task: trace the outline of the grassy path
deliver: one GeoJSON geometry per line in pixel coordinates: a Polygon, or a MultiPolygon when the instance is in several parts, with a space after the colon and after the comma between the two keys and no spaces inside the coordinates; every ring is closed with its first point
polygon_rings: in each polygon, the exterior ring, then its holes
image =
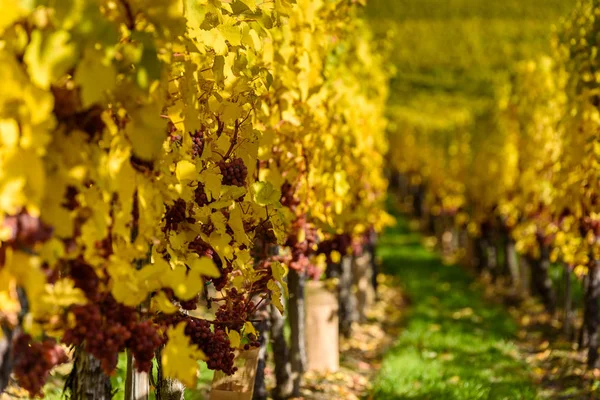
{"type": "Polygon", "coordinates": [[[500,307],[484,302],[479,291],[473,288],[471,278],[460,267],[444,265],[436,255],[423,247],[419,235],[408,230],[406,221],[400,219],[397,226],[386,233],[382,238],[378,252],[383,259],[385,272],[399,277],[412,304],[407,317],[406,326],[396,344],[385,356],[381,370],[374,384],[374,398],[383,400],[392,399],[463,399],[536,399],[536,391],[530,380],[527,366],[519,359],[517,349],[513,342],[516,326],[507,313],[500,307]]]}

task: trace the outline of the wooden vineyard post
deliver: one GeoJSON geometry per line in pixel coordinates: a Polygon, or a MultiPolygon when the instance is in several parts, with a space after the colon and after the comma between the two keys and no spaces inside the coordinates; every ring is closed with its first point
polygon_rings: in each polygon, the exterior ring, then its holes
{"type": "Polygon", "coordinates": [[[101,367],[101,362],[91,355],[85,352],[80,346],[75,352],[75,357],[70,383],[70,398],[74,400],[108,400],[112,398],[112,388],[110,379],[103,371],[101,367]]]}
{"type": "Polygon", "coordinates": [[[254,392],[254,384],[258,363],[259,349],[255,348],[247,351],[236,351],[235,363],[238,368],[237,372],[229,376],[220,371],[215,371],[209,398],[211,400],[251,400],[254,392]]]}
{"type": "Polygon", "coordinates": [[[279,310],[272,303],[269,307],[271,324],[270,329],[271,343],[275,368],[276,385],[273,391],[273,395],[274,399],[289,398],[292,391],[292,377],[291,366],[289,358],[289,351],[284,332],[285,324],[285,319],[279,310]]]}
{"type": "Polygon", "coordinates": [[[134,366],[134,359],[132,354],[128,350],[127,355],[127,369],[125,387],[125,400],[147,400],[149,396],[149,377],[148,373],[137,371],[134,366]]]}
{"type": "MultiPolygon", "coordinates": [[[[135,360],[131,351],[127,350],[127,363],[125,387],[125,400],[147,400],[149,397],[150,387],[149,374],[145,372],[139,372],[135,367],[135,360]]],[[[149,301],[146,301],[143,306],[145,309],[149,308],[149,301]]],[[[141,270],[142,266],[141,263],[138,263],[137,267],[141,270]]],[[[141,305],[138,309],[139,310],[143,309],[141,305]]],[[[135,236],[131,237],[135,239],[135,236]]]]}
{"type": "Polygon", "coordinates": [[[4,326],[0,326],[2,337],[0,337],[0,393],[2,393],[8,385],[10,381],[11,373],[13,366],[13,357],[12,350],[13,338],[17,336],[18,330],[11,330],[4,326]]]}
{"type": "Polygon", "coordinates": [[[307,370],[312,371],[327,372],[333,372],[339,370],[339,328],[338,303],[337,296],[332,292],[326,289],[322,282],[315,282],[314,281],[306,283],[306,324],[307,370]]]}
{"type": "Polygon", "coordinates": [[[359,323],[364,323],[366,320],[366,311],[372,304],[374,300],[374,291],[371,283],[373,270],[371,268],[372,256],[370,252],[364,251],[361,255],[354,257],[352,262],[354,283],[356,287],[356,295],[358,319],[359,323]]]}

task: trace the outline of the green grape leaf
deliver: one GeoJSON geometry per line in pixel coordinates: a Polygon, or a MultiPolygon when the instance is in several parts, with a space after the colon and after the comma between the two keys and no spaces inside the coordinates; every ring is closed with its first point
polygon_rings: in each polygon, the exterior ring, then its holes
{"type": "Polygon", "coordinates": [[[281,197],[281,193],[280,189],[276,188],[269,182],[256,182],[252,184],[253,194],[253,199],[258,205],[263,206],[272,205],[278,203],[281,197]]]}

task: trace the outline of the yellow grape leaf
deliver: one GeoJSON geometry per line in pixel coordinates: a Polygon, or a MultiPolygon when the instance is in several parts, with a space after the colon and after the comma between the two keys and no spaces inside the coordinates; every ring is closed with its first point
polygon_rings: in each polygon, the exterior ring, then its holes
{"type": "Polygon", "coordinates": [[[262,42],[257,33],[254,29],[251,29],[244,33],[243,38],[243,43],[256,51],[260,51],[262,47],[262,42]]]}
{"type": "Polygon", "coordinates": [[[182,322],[174,327],[170,327],[167,331],[168,341],[163,350],[161,356],[161,361],[164,375],[179,380],[185,385],[189,387],[195,387],[197,380],[198,361],[206,359],[204,353],[193,344],[191,343],[189,337],[184,334],[186,323],[182,322]]]}
{"type": "Polygon", "coordinates": [[[18,296],[17,291],[17,281],[16,277],[11,274],[7,269],[0,269],[0,304],[2,304],[3,313],[8,314],[16,314],[21,311],[21,307],[18,296]]]}
{"type": "Polygon", "coordinates": [[[178,307],[170,301],[165,292],[159,291],[156,295],[152,297],[152,307],[153,309],[166,314],[172,314],[178,311],[178,307]]]}
{"type": "Polygon", "coordinates": [[[241,41],[242,35],[240,27],[236,19],[225,15],[223,17],[224,19],[223,24],[218,27],[219,30],[223,37],[228,41],[230,45],[235,46],[241,46],[241,41]]]}
{"type": "Polygon", "coordinates": [[[181,231],[177,232],[172,230],[169,234],[169,245],[170,243],[172,249],[177,250],[181,250],[185,245],[186,247],[189,241],[188,234],[186,231],[181,231]]]}
{"type": "Polygon", "coordinates": [[[222,118],[223,122],[228,123],[233,121],[241,117],[243,112],[242,107],[238,104],[234,102],[226,101],[222,107],[222,118]]]}
{"type": "Polygon", "coordinates": [[[18,122],[12,118],[8,119],[0,119],[0,142],[3,146],[10,147],[14,147],[18,145],[19,135],[20,137],[18,122]]]}
{"type": "Polygon", "coordinates": [[[213,278],[217,278],[221,275],[219,270],[215,263],[211,258],[206,257],[202,257],[197,259],[193,259],[189,264],[191,270],[201,275],[213,278]]]}
{"type": "Polygon", "coordinates": [[[241,290],[245,282],[245,280],[244,276],[240,275],[233,277],[232,283],[233,287],[239,290],[241,290]]]}
{"type": "Polygon", "coordinates": [[[216,148],[220,154],[224,155],[229,149],[231,145],[231,141],[229,137],[228,136],[223,134],[214,143],[216,148]]]}
{"type": "Polygon", "coordinates": [[[75,287],[75,283],[70,279],[59,279],[52,285],[48,283],[46,285],[46,289],[41,299],[41,301],[52,306],[63,307],[67,307],[76,304],[87,304],[87,299],[81,289],[75,287]]]}
{"type": "Polygon", "coordinates": [[[137,284],[133,281],[129,279],[125,278],[114,279],[111,292],[115,299],[119,302],[128,306],[134,307],[140,304],[145,299],[145,295],[137,289],[137,284]]]}
{"type": "Polygon", "coordinates": [[[284,279],[288,272],[288,269],[286,265],[277,261],[276,261],[271,264],[271,269],[273,278],[280,284],[283,289],[285,297],[289,297],[288,288],[287,284],[284,279]]]}
{"type": "Polygon", "coordinates": [[[300,229],[299,230],[297,236],[297,242],[300,243],[304,242],[306,239],[306,230],[302,228],[300,229]]]}
{"type": "Polygon", "coordinates": [[[277,283],[273,280],[269,280],[267,284],[267,288],[271,291],[271,300],[273,305],[279,310],[282,315],[284,314],[284,306],[282,300],[282,293],[280,288],[277,283]]]}
{"type": "Polygon", "coordinates": [[[256,4],[256,0],[240,0],[241,2],[247,6],[250,10],[250,11],[254,12],[255,11],[257,7],[256,4]]]}
{"type": "Polygon", "coordinates": [[[0,1],[2,11],[0,14],[0,34],[6,28],[11,25],[17,20],[25,14],[33,4],[29,2],[19,1],[0,1]]]}
{"type": "Polygon", "coordinates": [[[143,12],[148,21],[152,23],[155,27],[161,26],[160,33],[166,35],[176,37],[184,34],[185,24],[186,21],[183,17],[184,8],[181,0],[127,0],[134,16],[141,12],[143,12]]]}
{"type": "MultiPolygon", "coordinates": [[[[226,11],[230,14],[234,13],[233,12],[233,10],[231,6],[232,5],[227,2],[221,2],[220,6],[221,6],[222,9],[226,11]]],[[[224,19],[226,16],[227,15],[223,15],[224,19]]]]}
{"type": "Polygon", "coordinates": [[[276,188],[269,182],[256,182],[252,184],[253,194],[253,198],[256,203],[261,206],[271,205],[279,202],[281,197],[281,193],[280,189],[276,188]]]}
{"type": "Polygon", "coordinates": [[[237,331],[233,330],[228,330],[228,336],[230,343],[230,347],[236,349],[240,347],[241,341],[241,337],[239,333],[237,331]]]}
{"type": "Polygon", "coordinates": [[[210,221],[211,221],[214,227],[216,232],[220,234],[225,234],[227,229],[226,226],[226,219],[222,212],[219,211],[213,212],[210,217],[210,221]]]}
{"type": "Polygon", "coordinates": [[[275,261],[271,263],[272,276],[278,282],[283,283],[283,278],[287,275],[288,271],[288,270],[285,265],[278,261],[275,261]]]}
{"type": "Polygon", "coordinates": [[[197,173],[195,164],[187,160],[182,160],[177,163],[176,170],[176,176],[179,181],[183,183],[197,179],[197,173]]]}
{"type": "Polygon", "coordinates": [[[179,131],[183,131],[185,127],[184,121],[183,110],[184,105],[182,101],[178,99],[173,105],[168,108],[167,114],[170,120],[175,126],[179,131]]]}
{"type": "Polygon", "coordinates": [[[227,234],[220,234],[216,232],[212,232],[209,238],[209,244],[213,247],[220,257],[229,260],[233,259],[233,250],[231,245],[229,244],[231,240],[231,236],[227,234]]]}
{"type": "Polygon", "coordinates": [[[279,211],[288,211],[288,214],[292,215],[286,207],[282,209],[274,209],[270,219],[273,228],[272,230],[276,237],[279,244],[283,244],[287,239],[286,221],[290,221],[290,216],[286,217],[284,213],[279,211]]]}
{"type": "Polygon", "coordinates": [[[131,121],[127,124],[126,131],[132,145],[133,152],[139,157],[145,160],[155,160],[161,152],[163,143],[166,138],[166,121],[160,117],[161,113],[160,105],[154,104],[149,104],[130,112],[131,121]]]}
{"type": "MultiPolygon", "coordinates": [[[[63,242],[54,236],[53,238],[47,241],[41,246],[39,250],[39,254],[46,263],[50,266],[54,266],[65,254],[65,246],[63,242]]],[[[62,222],[69,221],[69,219],[67,219],[62,222]]]]}
{"type": "Polygon", "coordinates": [[[171,288],[179,299],[186,301],[191,300],[199,294],[204,289],[204,283],[200,275],[195,273],[186,273],[186,267],[176,267],[176,268],[167,272],[162,278],[164,286],[171,288]]]}
{"type": "Polygon", "coordinates": [[[31,310],[35,312],[35,309],[39,303],[37,301],[44,291],[47,280],[41,269],[41,260],[38,256],[33,256],[22,251],[14,250],[6,248],[6,258],[4,266],[10,274],[16,277],[16,284],[23,287],[30,298],[31,304],[30,303],[31,310]]]}
{"type": "Polygon", "coordinates": [[[209,200],[214,200],[219,198],[222,186],[222,178],[221,174],[217,172],[217,168],[212,170],[206,170],[202,171],[199,177],[199,181],[204,184],[205,193],[209,196],[209,200]]]}
{"type": "Polygon", "coordinates": [[[209,0],[185,0],[184,4],[185,6],[185,14],[187,18],[187,23],[188,27],[198,29],[205,19],[206,13],[210,11],[206,5],[209,0]]]}
{"type": "Polygon", "coordinates": [[[241,268],[241,266],[245,265],[251,262],[253,259],[248,249],[243,249],[245,250],[239,250],[236,254],[236,261],[239,267],[241,268]]]}
{"type": "Polygon", "coordinates": [[[112,278],[112,283],[111,292],[117,301],[131,307],[137,306],[145,300],[148,294],[143,285],[141,285],[137,278],[137,272],[123,261],[115,258],[111,259],[111,261],[108,266],[108,270],[112,278]]]}
{"type": "Polygon", "coordinates": [[[227,201],[236,200],[245,195],[247,190],[245,187],[229,186],[225,186],[221,193],[221,201],[227,201]]]}
{"type": "Polygon", "coordinates": [[[170,265],[159,255],[153,254],[154,263],[145,265],[142,269],[138,271],[138,281],[143,284],[148,292],[156,291],[158,289],[163,286],[163,277],[171,271],[170,265]]]}
{"type": "Polygon", "coordinates": [[[19,149],[18,151],[13,151],[2,154],[2,171],[3,175],[0,179],[0,209],[7,214],[15,214],[22,206],[27,205],[29,213],[35,212],[39,216],[39,205],[46,187],[46,175],[42,161],[38,155],[33,151],[19,149]]]}
{"type": "Polygon", "coordinates": [[[337,264],[338,263],[341,261],[341,255],[338,251],[334,250],[330,252],[330,258],[332,262],[337,264]]]}
{"type": "Polygon", "coordinates": [[[253,334],[257,336],[258,336],[257,332],[252,323],[253,322],[247,321],[244,325],[244,330],[246,334],[253,334]]]}
{"type": "Polygon", "coordinates": [[[116,80],[117,74],[112,64],[107,64],[102,60],[103,56],[102,52],[89,47],[85,51],[83,59],[79,63],[75,72],[74,79],[81,89],[82,106],[86,108],[96,103],[102,103],[106,98],[106,93],[114,89],[116,85],[116,80]]]}
{"type": "Polygon", "coordinates": [[[225,79],[225,57],[221,56],[216,56],[214,59],[212,70],[216,83],[222,85],[225,79]]]}
{"type": "Polygon", "coordinates": [[[241,208],[237,205],[230,213],[228,224],[231,229],[232,229],[234,238],[236,241],[247,246],[250,246],[250,241],[244,227],[241,208]]]}
{"type": "Polygon", "coordinates": [[[74,43],[70,41],[70,36],[68,32],[64,31],[57,31],[45,34],[39,30],[34,30],[31,34],[31,39],[24,56],[24,60],[27,66],[27,68],[33,82],[44,89],[48,89],[51,83],[66,73],[72,66],[76,59],[76,48],[74,43]]]}
{"type": "Polygon", "coordinates": [[[286,180],[283,176],[281,172],[276,165],[272,165],[268,168],[261,168],[259,174],[259,180],[271,183],[275,187],[280,187],[284,184],[286,180]]]}
{"type": "Polygon", "coordinates": [[[222,56],[227,55],[228,51],[228,47],[226,41],[225,43],[225,38],[220,30],[220,26],[207,31],[201,29],[194,32],[196,37],[198,41],[197,45],[198,49],[202,52],[205,50],[199,47],[209,46],[214,50],[216,54],[222,56]]]}

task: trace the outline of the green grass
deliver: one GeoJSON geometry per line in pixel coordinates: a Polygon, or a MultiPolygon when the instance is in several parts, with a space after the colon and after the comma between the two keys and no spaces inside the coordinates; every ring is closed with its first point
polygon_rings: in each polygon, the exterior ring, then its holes
{"type": "Polygon", "coordinates": [[[385,272],[398,276],[411,300],[411,304],[405,329],[395,345],[385,356],[381,370],[374,384],[374,398],[383,400],[392,399],[491,399],[536,399],[536,391],[531,382],[527,367],[518,357],[517,348],[512,341],[516,332],[516,324],[502,308],[484,301],[479,291],[474,288],[471,277],[458,266],[445,266],[436,255],[422,247],[419,234],[410,233],[404,220],[400,219],[398,225],[383,236],[378,251],[383,260],[385,272]]]}

